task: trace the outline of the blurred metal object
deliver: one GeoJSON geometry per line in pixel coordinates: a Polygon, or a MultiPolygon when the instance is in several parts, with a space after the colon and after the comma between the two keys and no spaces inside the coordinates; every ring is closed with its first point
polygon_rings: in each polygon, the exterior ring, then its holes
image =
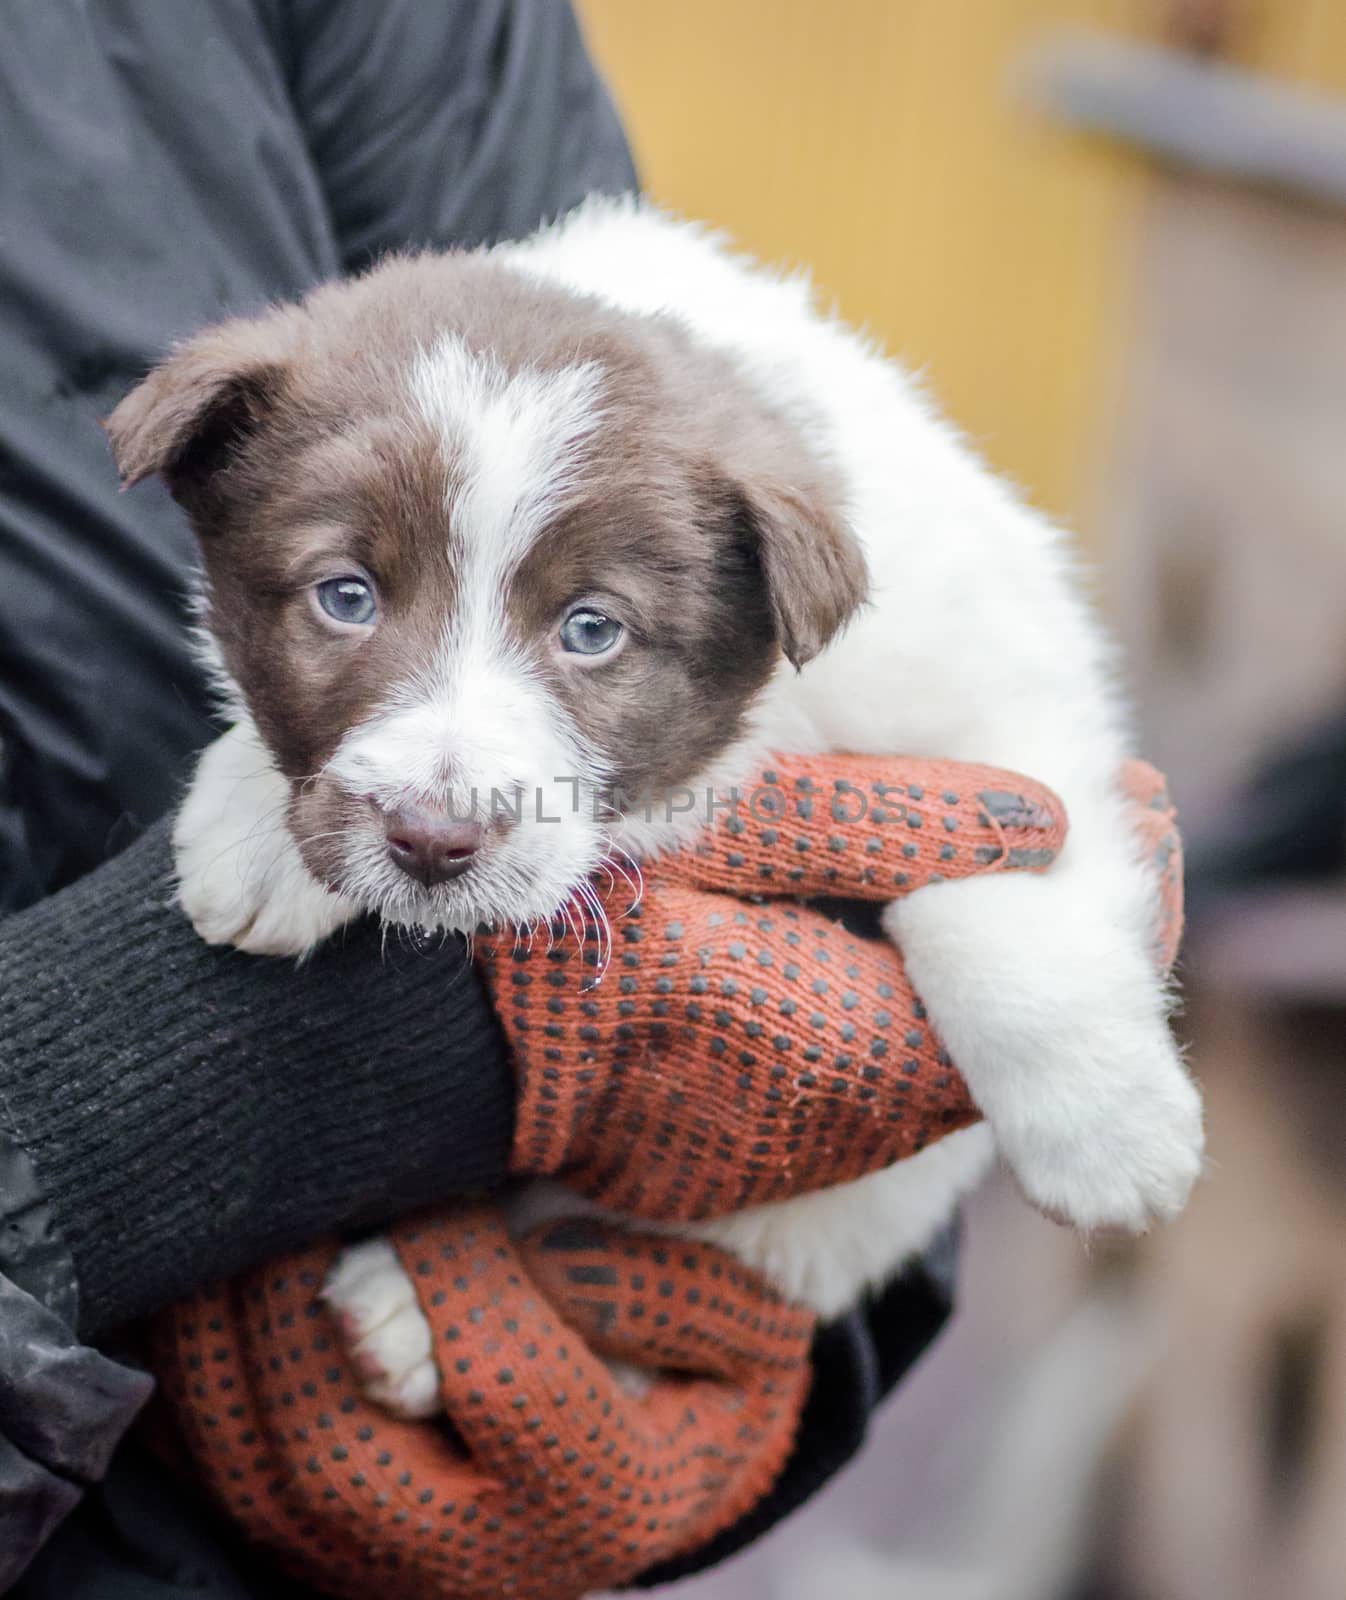
{"type": "Polygon", "coordinates": [[[1163,160],[1213,176],[1295,194],[1321,204],[1346,208],[1346,106],[1333,98],[1293,88],[1242,68],[1181,52],[1084,32],[1065,31],[1053,35],[1030,54],[1025,77],[1030,95],[1051,115],[1079,130],[1118,139],[1163,160]]]}

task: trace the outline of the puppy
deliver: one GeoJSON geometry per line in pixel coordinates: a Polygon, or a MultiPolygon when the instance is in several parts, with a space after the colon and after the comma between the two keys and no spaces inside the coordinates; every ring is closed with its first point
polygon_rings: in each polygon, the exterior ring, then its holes
{"type": "MultiPolygon", "coordinates": [[[[604,861],[675,846],[699,816],[593,803],[592,797],[731,788],[767,749],[924,754],[996,763],[1048,782],[1067,802],[1072,833],[1053,870],[931,885],[885,911],[885,926],[986,1118],[894,1168],[830,1191],[720,1219],[699,1229],[829,1317],[927,1243],[998,1149],[1031,1202],[1081,1228],[1139,1228],[1179,1211],[1202,1163],[1201,1107],[1166,1027],[1166,993],[1149,960],[1157,886],[1134,853],[1115,776],[1130,747],[1105,639],[1080,596],[1063,537],[984,468],[903,371],[814,305],[806,282],[762,272],[703,231],[631,202],[594,201],[525,242],[470,252],[399,257],[293,305],[209,329],[180,347],[117,407],[107,426],[126,483],[160,473],[195,524],[204,560],[200,626],[235,726],[204,755],[176,827],[181,902],[204,938],[254,951],[300,955],[364,909],[412,929],[542,925],[604,861]],[[492,799],[524,795],[522,816],[492,799]]],[[[356,1325],[377,1330],[366,1353],[392,1403],[413,1413],[434,1406],[428,1342],[390,1249],[373,1244],[338,1267],[333,1294],[356,1325]]]]}

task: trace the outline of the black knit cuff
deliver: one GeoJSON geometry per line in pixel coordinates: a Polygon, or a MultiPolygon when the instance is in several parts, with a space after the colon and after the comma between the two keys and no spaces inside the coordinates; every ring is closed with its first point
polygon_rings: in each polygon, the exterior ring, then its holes
{"type": "Polygon", "coordinates": [[[377,1225],[411,1209],[503,1181],[512,1134],[513,1084],[496,1022],[460,939],[415,947],[367,921],[345,931],[304,965],[205,947],[171,901],[168,834],[162,825],[122,856],[69,890],[0,923],[0,1116],[31,1158],[79,1274],[81,1332],[90,1337],[334,1228],[377,1225]]]}

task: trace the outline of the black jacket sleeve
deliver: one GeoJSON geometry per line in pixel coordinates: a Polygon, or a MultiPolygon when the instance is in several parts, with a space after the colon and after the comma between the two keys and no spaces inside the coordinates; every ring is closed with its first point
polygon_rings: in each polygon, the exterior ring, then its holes
{"type": "Polygon", "coordinates": [[[567,0],[336,0],[288,0],[279,17],[294,101],[317,169],[346,268],[361,268],[384,251],[422,246],[468,246],[524,236],[594,192],[618,193],[636,189],[636,178],[627,142],[610,98],[596,73],[567,0]]]}
{"type": "Polygon", "coordinates": [[[500,1183],[506,1174],[514,1088],[498,1027],[460,939],[417,948],[366,922],[345,931],[303,966],[206,947],[172,901],[167,830],[164,825],[76,886],[0,923],[0,1097],[4,1134],[28,1153],[77,1272],[79,1331],[96,1338],[199,1287],[339,1227],[374,1225],[436,1200],[500,1183]]]}
{"type": "Polygon", "coordinates": [[[199,1287],[337,1228],[375,1226],[423,1205],[504,1180],[511,1137],[513,1086],[497,1025],[460,940],[421,949],[388,940],[372,924],[357,925],[302,967],[208,949],[172,904],[167,830],[162,826],[90,878],[0,923],[0,1590],[13,1581],[88,1485],[101,1479],[113,1450],[150,1390],[149,1377],[97,1353],[75,1337],[96,1338],[199,1287]]]}
{"type": "Polygon", "coordinates": [[[113,1451],[153,1388],[150,1377],[78,1343],[66,1320],[0,1273],[0,1532],[0,1593],[6,1593],[50,1535],[77,1505],[86,1486],[102,1480],[113,1451]]]}

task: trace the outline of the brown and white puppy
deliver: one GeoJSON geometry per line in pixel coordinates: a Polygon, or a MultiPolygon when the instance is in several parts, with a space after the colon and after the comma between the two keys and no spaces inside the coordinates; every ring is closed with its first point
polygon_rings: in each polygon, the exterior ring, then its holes
{"type": "MultiPolygon", "coordinates": [[[[643,207],[598,201],[529,241],[488,251],[398,259],[261,317],[208,330],[178,350],[115,410],[108,428],[125,479],[162,473],[199,532],[205,571],[202,618],[237,725],[205,755],[177,828],[182,901],[206,938],[300,954],[361,908],[411,927],[529,926],[553,917],[604,863],[664,847],[703,819],[697,807],[629,806],[622,799],[740,782],[765,748],[905,752],[993,762],[1030,772],[1064,796],[1073,832],[1053,872],[934,885],[884,913],[916,984],[1028,1196],[1082,1226],[1138,1226],[1180,1208],[1201,1163],[1201,1107],[1166,1031],[1164,991],[1149,966],[1154,880],[1131,850],[1115,776],[1129,746],[1100,631],[1079,597],[1061,536],[987,473],[900,370],[813,306],[806,284],[762,273],[699,231],[643,207]]],[[[864,1182],[722,1220],[704,1229],[828,1315],[923,1245],[985,1166],[993,1144],[987,1127],[967,1130],[864,1182]]]]}
{"type": "Polygon", "coordinates": [[[703,772],[740,738],[744,714],[784,651],[798,665],[818,652],[864,595],[865,565],[836,511],[837,487],[789,422],[758,403],[728,359],[698,347],[671,318],[640,321],[518,277],[488,258],[426,256],[393,262],[360,282],[319,291],[303,305],[204,334],[124,401],[108,424],[127,482],[159,471],[191,516],[204,552],[208,626],[221,664],[289,788],[288,825],[312,877],[348,897],[415,924],[527,923],[551,915],[606,855],[603,795],[662,795],[703,772]],[[409,845],[450,812],[443,871],[409,845]]]}

